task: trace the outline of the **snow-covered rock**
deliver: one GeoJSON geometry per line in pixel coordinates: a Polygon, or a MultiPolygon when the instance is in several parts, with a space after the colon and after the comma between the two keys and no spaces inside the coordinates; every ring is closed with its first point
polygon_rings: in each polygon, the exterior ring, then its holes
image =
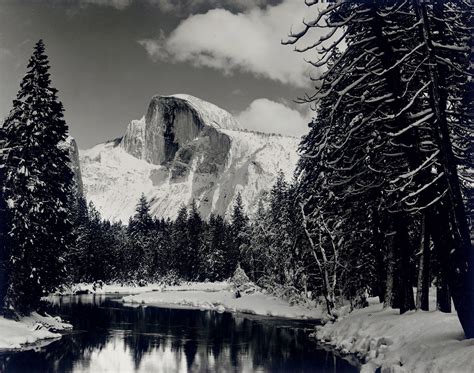
{"type": "Polygon", "coordinates": [[[123,138],[98,145],[81,153],[81,167],[85,193],[88,200],[93,202],[104,218],[126,222],[133,213],[139,197],[143,192],[151,203],[151,211],[155,216],[175,218],[181,204],[188,204],[195,199],[203,216],[207,217],[211,212],[227,215],[230,211],[236,196],[240,191],[244,203],[250,212],[254,211],[259,197],[264,190],[268,190],[275,181],[277,173],[281,168],[290,178],[298,159],[297,150],[299,139],[295,138],[243,131],[233,116],[221,108],[189,95],[154,96],[144,117],[129,124],[123,138]]]}
{"type": "Polygon", "coordinates": [[[45,340],[53,341],[61,337],[61,334],[56,332],[73,329],[71,325],[62,321],[59,317],[53,317],[48,315],[42,316],[35,312],[30,315],[22,318],[18,321],[7,319],[0,317],[0,350],[7,349],[19,349],[36,343],[45,340]]]}

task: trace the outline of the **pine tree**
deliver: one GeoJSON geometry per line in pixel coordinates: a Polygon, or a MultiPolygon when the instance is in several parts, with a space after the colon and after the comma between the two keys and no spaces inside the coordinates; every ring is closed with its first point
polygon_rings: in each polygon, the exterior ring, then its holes
{"type": "Polygon", "coordinates": [[[272,236],[270,232],[271,224],[271,220],[268,212],[265,208],[263,195],[258,202],[257,211],[250,221],[250,228],[249,226],[251,240],[249,245],[245,247],[241,254],[242,256],[242,266],[252,281],[256,282],[266,275],[267,275],[272,265],[273,261],[270,255],[270,248],[273,243],[272,236]]]}
{"type": "Polygon", "coordinates": [[[241,254],[242,248],[246,243],[248,239],[246,237],[246,230],[248,226],[248,218],[245,213],[240,191],[236,197],[231,216],[231,230],[230,228],[231,239],[228,250],[226,254],[227,264],[226,272],[228,276],[232,275],[237,267],[237,264],[242,260],[241,254]]]}
{"type": "Polygon", "coordinates": [[[144,194],[142,194],[137,204],[135,215],[129,220],[128,229],[128,233],[132,247],[130,254],[130,265],[135,274],[136,280],[143,281],[147,277],[148,267],[147,259],[151,257],[153,248],[152,247],[151,233],[155,225],[150,213],[150,206],[144,194]]]}
{"type": "Polygon", "coordinates": [[[146,198],[143,192],[136,206],[135,214],[129,223],[128,230],[129,228],[129,234],[133,237],[144,236],[148,235],[151,230],[154,226],[153,220],[150,211],[150,205],[146,198]]]}
{"type": "Polygon", "coordinates": [[[86,281],[84,274],[86,272],[84,266],[86,263],[86,257],[85,253],[88,246],[90,237],[89,226],[89,212],[86,200],[83,198],[79,198],[76,203],[75,214],[73,222],[73,240],[74,242],[71,249],[67,255],[68,263],[70,268],[69,279],[70,282],[75,283],[83,281],[86,281]]]}
{"type": "Polygon", "coordinates": [[[184,255],[187,251],[189,246],[188,227],[188,212],[186,206],[182,205],[178,211],[178,215],[172,227],[171,240],[171,253],[172,259],[171,263],[171,268],[176,270],[179,275],[183,278],[187,277],[187,259],[184,255]]]}
{"type": "Polygon", "coordinates": [[[68,200],[73,176],[69,164],[68,151],[59,145],[67,138],[67,126],[63,117],[63,107],[57,97],[57,90],[51,87],[49,64],[45,51],[44,43],[40,40],[36,45],[28,64],[28,70],[22,81],[11,111],[4,125],[5,145],[8,153],[5,165],[5,178],[3,190],[8,207],[11,266],[11,275],[9,280],[8,299],[11,306],[20,311],[27,311],[36,307],[42,295],[51,291],[64,280],[64,254],[70,245],[71,229],[68,200]]]}
{"type": "Polygon", "coordinates": [[[208,279],[212,281],[225,280],[225,268],[226,232],[228,227],[222,216],[211,214],[209,220],[206,231],[203,238],[202,261],[202,266],[204,275],[203,279],[208,279]]]}
{"type": "Polygon", "coordinates": [[[204,224],[197,207],[195,200],[193,200],[190,207],[187,224],[187,229],[189,242],[189,246],[184,254],[186,262],[186,270],[188,278],[196,281],[199,275],[199,270],[201,266],[200,262],[202,260],[200,251],[202,246],[201,244],[203,229],[204,231],[204,224]]]}

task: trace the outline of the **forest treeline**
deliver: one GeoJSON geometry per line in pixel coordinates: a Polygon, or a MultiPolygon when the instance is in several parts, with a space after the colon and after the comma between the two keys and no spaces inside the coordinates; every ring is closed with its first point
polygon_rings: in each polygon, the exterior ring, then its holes
{"type": "MultiPolygon", "coordinates": [[[[288,293],[323,298],[329,314],[336,318],[335,308],[349,299],[354,306],[364,305],[368,296],[378,296],[387,307],[399,308],[401,313],[417,308],[427,310],[429,286],[436,285],[439,311],[451,312],[451,298],[467,337],[474,337],[474,255],[471,242],[473,145],[472,116],[472,4],[468,1],[448,1],[393,0],[389,1],[334,1],[285,41],[301,52],[313,51],[317,59],[309,62],[321,73],[314,79],[315,91],[300,100],[315,105],[316,112],[309,131],[300,144],[301,158],[290,184],[280,175],[273,188],[261,200],[255,214],[248,217],[239,197],[228,220],[218,216],[203,220],[195,203],[182,207],[175,221],[151,218],[146,198],[139,200],[136,213],[127,226],[102,221],[96,210],[72,192],[70,174],[62,168],[65,155],[58,151],[58,141],[66,137],[61,108],[47,78],[41,80],[44,57],[38,45],[29,66],[33,72],[25,77],[13,110],[2,128],[6,152],[3,181],[4,235],[7,249],[1,252],[10,286],[2,290],[3,297],[15,307],[27,299],[33,299],[66,281],[154,281],[165,277],[192,280],[216,280],[228,278],[239,263],[253,281],[270,289],[277,287],[288,289],[288,293]],[[321,36],[315,40],[313,29],[321,36]]],[[[309,7],[318,3],[307,1],[309,7]]]]}
{"type": "Polygon", "coordinates": [[[153,218],[150,212],[150,206],[144,195],[138,201],[135,214],[125,226],[121,222],[113,224],[102,219],[92,203],[87,206],[84,199],[79,199],[74,225],[74,245],[68,256],[70,283],[98,281],[143,284],[148,282],[207,281],[221,281],[230,278],[239,265],[253,281],[265,288],[279,287],[287,291],[289,296],[308,296],[308,291],[316,295],[321,293],[319,275],[309,251],[299,215],[294,209],[295,189],[285,181],[285,176],[281,171],[274,187],[260,199],[257,210],[252,219],[248,217],[239,192],[228,219],[212,214],[206,220],[202,218],[195,202],[188,206],[182,205],[175,220],[153,218]]]}

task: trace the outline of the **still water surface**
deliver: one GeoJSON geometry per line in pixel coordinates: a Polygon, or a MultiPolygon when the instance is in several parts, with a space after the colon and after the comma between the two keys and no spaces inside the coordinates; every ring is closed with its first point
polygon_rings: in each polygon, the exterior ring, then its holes
{"type": "Polygon", "coordinates": [[[81,296],[53,297],[49,312],[59,315],[73,324],[75,330],[45,347],[27,351],[0,354],[0,371],[12,372],[224,372],[358,372],[356,367],[318,346],[308,335],[315,323],[246,315],[184,309],[124,306],[119,300],[120,296],[82,295],[81,296]]]}

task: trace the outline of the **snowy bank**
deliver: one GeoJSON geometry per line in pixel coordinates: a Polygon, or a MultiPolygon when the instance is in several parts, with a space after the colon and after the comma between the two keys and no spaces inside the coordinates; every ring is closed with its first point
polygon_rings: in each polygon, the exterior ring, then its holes
{"type": "Polygon", "coordinates": [[[146,292],[152,292],[161,291],[165,288],[168,290],[184,291],[189,290],[217,291],[229,289],[230,285],[228,282],[189,282],[176,286],[166,286],[162,284],[155,283],[151,283],[144,286],[132,285],[123,285],[116,283],[99,285],[91,283],[79,283],[61,291],[56,292],[55,295],[93,294],[138,294],[146,292]]]}
{"type": "Polygon", "coordinates": [[[0,317],[0,349],[17,349],[25,347],[27,345],[33,344],[43,340],[50,340],[52,341],[61,337],[61,334],[56,332],[66,330],[73,328],[70,324],[65,323],[58,317],[42,316],[35,312],[34,312],[29,316],[23,317],[18,321],[7,319],[0,317]]]}
{"type": "Polygon", "coordinates": [[[322,314],[320,309],[311,309],[301,306],[291,305],[286,301],[259,291],[249,294],[242,293],[240,298],[235,298],[235,292],[231,290],[228,283],[223,282],[221,283],[197,283],[187,284],[179,286],[167,287],[161,291],[147,292],[136,295],[127,296],[123,298],[123,302],[133,304],[144,304],[154,306],[184,306],[206,310],[215,310],[221,312],[227,311],[269,316],[302,319],[320,319],[322,314]]]}
{"type": "MultiPolygon", "coordinates": [[[[383,309],[382,304],[372,304],[367,308],[355,311],[334,323],[330,323],[317,328],[316,336],[319,340],[327,343],[344,353],[356,354],[365,362],[361,367],[361,372],[374,372],[379,366],[383,372],[472,372],[474,368],[474,339],[465,340],[462,329],[455,313],[447,314],[436,311],[412,311],[402,315],[395,309],[383,309]]],[[[429,309],[435,309],[432,301],[429,309]]]]}

